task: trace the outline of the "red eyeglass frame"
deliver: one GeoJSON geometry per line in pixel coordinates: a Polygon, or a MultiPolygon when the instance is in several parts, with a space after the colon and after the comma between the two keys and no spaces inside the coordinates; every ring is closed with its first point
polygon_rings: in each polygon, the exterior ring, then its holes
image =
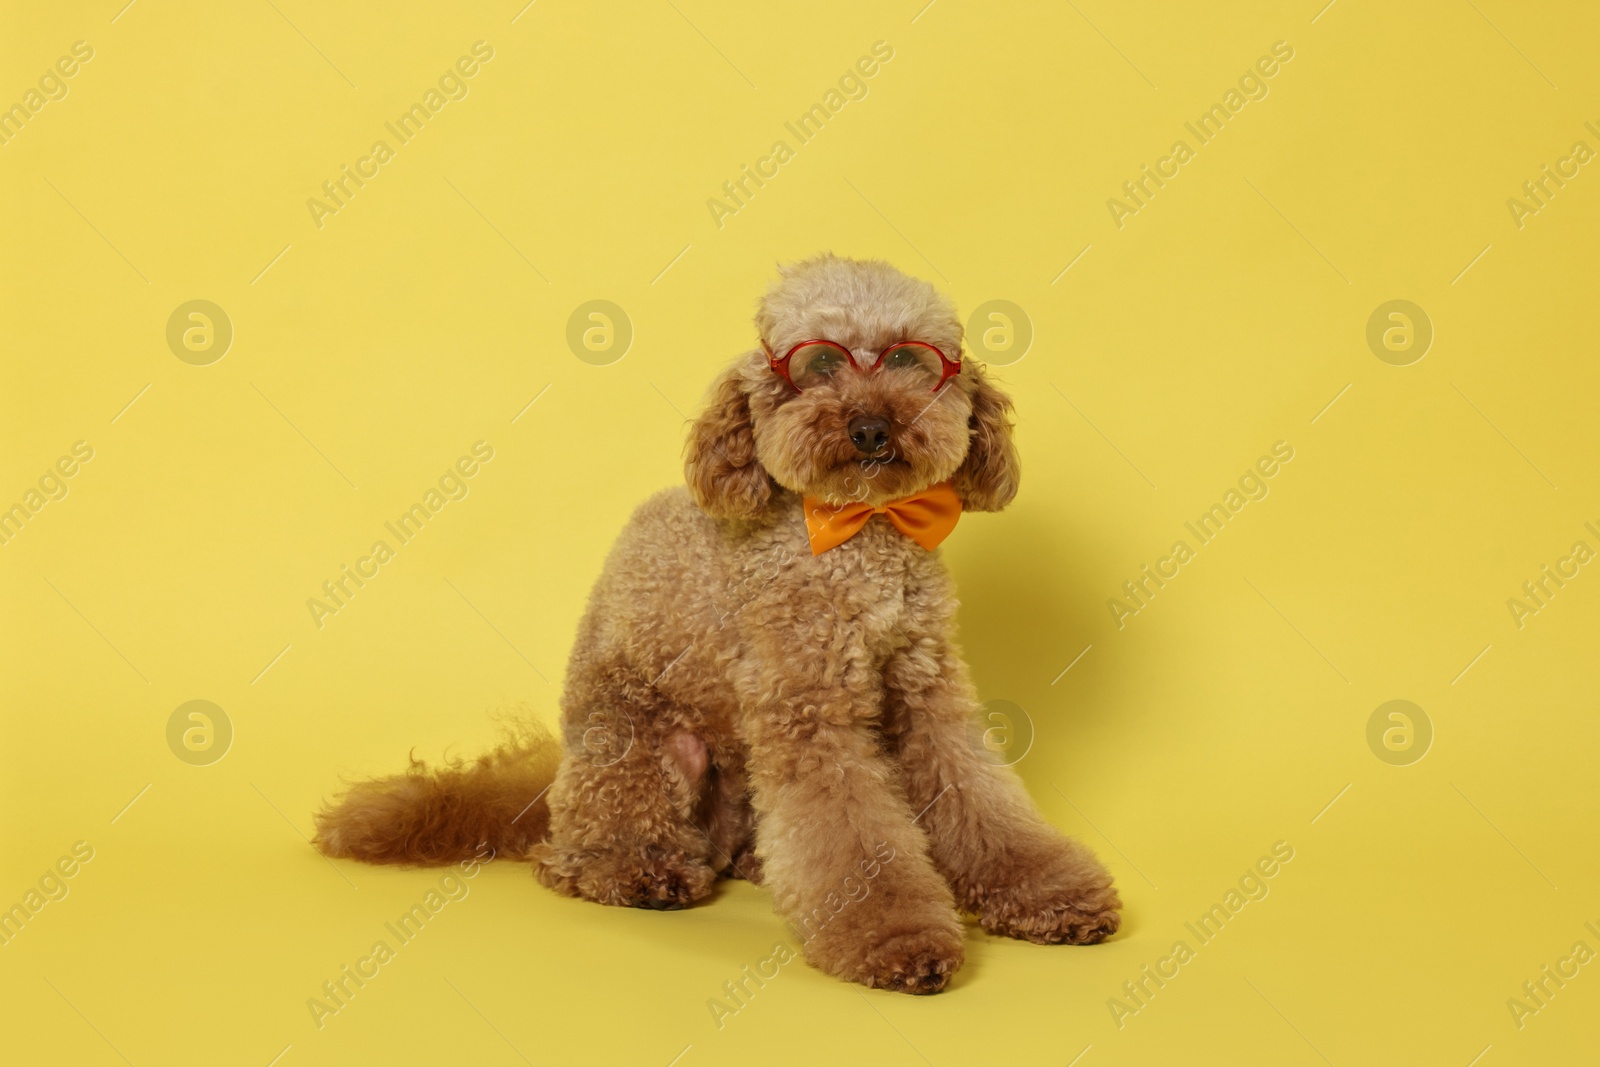
{"type": "MultiPolygon", "coordinates": [[[[777,358],[763,339],[761,343],[772,370],[783,379],[797,395],[803,391],[793,383],[789,371],[789,362],[796,352],[807,345],[824,344],[843,352],[853,369],[859,373],[863,370],[848,348],[836,342],[820,338],[801,340],[790,348],[783,357],[777,358]]],[[[960,359],[952,360],[938,347],[927,342],[903,341],[885,347],[870,369],[876,371],[881,368],[884,359],[897,349],[909,347],[931,349],[941,359],[942,375],[931,392],[936,393],[952,378],[960,374],[961,366],[960,359]]]]}

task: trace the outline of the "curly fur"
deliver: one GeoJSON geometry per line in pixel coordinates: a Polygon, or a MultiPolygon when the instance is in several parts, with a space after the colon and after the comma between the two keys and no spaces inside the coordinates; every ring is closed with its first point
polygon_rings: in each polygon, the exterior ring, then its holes
{"type": "MultiPolygon", "coordinates": [[[[926,552],[877,516],[842,546],[813,557],[806,540],[801,497],[879,504],[950,479],[969,511],[1001,510],[1019,486],[1008,400],[971,360],[939,394],[896,373],[842,374],[798,396],[772,372],[756,347],[720,375],[686,445],[686,486],[649,499],[624,528],[592,593],[570,660],[563,699],[563,756],[551,782],[549,746],[523,743],[463,766],[358,784],[319,818],[318,844],[328,853],[379,862],[445,862],[489,839],[505,852],[530,852],[538,880],[560,893],[615,905],[676,909],[709,897],[719,876],[763,882],[813,965],[865,985],[922,993],[942,990],[963,960],[963,910],[989,931],[1041,943],[1095,943],[1118,929],[1120,901],[1104,866],[1041,818],[1013,771],[996,763],[975,739],[976,696],[954,640],[955,590],[937,552],[926,552]],[[883,416],[891,424],[889,452],[863,458],[845,430],[855,415],[883,416]],[[520,829],[507,830],[520,804],[520,829]]],[[[776,352],[817,336],[842,343],[867,367],[889,343],[920,339],[957,354],[963,331],[954,306],[930,285],[880,263],[825,256],[784,268],[755,316],[760,337],[776,352]]]]}
{"type": "Polygon", "coordinates": [[[335,802],[315,814],[315,845],[328,856],[360,859],[367,862],[419,866],[447,864],[481,854],[486,846],[497,855],[525,859],[548,832],[549,807],[534,803],[551,784],[561,757],[559,746],[543,727],[531,721],[512,727],[502,744],[472,762],[454,759],[435,769],[415,757],[404,774],[354,782],[335,802]]]}

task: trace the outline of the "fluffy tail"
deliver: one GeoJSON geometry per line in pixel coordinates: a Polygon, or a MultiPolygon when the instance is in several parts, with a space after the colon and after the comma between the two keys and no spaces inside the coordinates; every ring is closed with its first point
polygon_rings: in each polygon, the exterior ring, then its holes
{"type": "Polygon", "coordinates": [[[355,859],[370,863],[415,866],[444,865],[480,855],[485,844],[500,857],[523,858],[543,839],[550,819],[544,794],[554,780],[561,756],[559,743],[538,723],[523,723],[513,728],[502,745],[469,763],[459,758],[433,768],[414,758],[404,774],[355,782],[315,815],[317,848],[328,856],[355,859]]]}

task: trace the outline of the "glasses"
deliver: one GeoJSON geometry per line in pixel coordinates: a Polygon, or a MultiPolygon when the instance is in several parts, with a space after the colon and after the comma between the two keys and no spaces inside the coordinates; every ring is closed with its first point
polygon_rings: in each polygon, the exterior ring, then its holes
{"type": "MultiPolygon", "coordinates": [[[[799,342],[779,359],[763,341],[762,345],[772,370],[783,379],[798,393],[825,383],[848,368],[860,373],[866,373],[847,348],[831,341],[813,339],[799,342]]],[[[923,342],[905,341],[886,347],[869,369],[874,372],[882,372],[928,382],[931,392],[936,392],[951,378],[959,374],[961,367],[959,359],[951,360],[937,347],[923,342]]]]}

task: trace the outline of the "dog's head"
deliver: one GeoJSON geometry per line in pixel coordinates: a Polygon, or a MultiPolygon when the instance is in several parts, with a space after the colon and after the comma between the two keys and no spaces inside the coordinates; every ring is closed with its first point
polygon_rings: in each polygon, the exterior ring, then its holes
{"type": "MultiPolygon", "coordinates": [[[[905,341],[931,345],[953,361],[960,359],[963,330],[954,305],[925,281],[906,276],[885,262],[852,260],[826,255],[780,269],[780,277],[760,303],[755,321],[764,346],[741,356],[714,384],[707,409],[694,424],[687,445],[686,474],[691,493],[703,510],[722,518],[755,518],[771,503],[774,485],[833,504],[860,501],[875,507],[949,479],[968,510],[998,511],[1015,497],[1019,472],[1011,437],[1010,400],[988,381],[976,361],[962,360],[959,373],[937,388],[909,354],[874,367],[885,348],[905,341]],[[799,390],[771,367],[801,341],[831,340],[847,351],[860,371],[839,358],[824,373],[790,374],[804,386],[799,390]]],[[[794,358],[816,358],[816,352],[804,350],[794,358]]]]}

